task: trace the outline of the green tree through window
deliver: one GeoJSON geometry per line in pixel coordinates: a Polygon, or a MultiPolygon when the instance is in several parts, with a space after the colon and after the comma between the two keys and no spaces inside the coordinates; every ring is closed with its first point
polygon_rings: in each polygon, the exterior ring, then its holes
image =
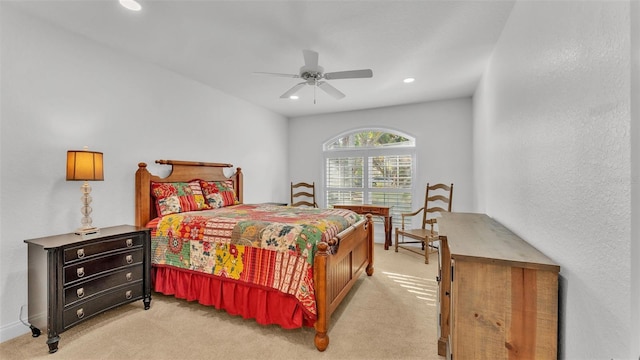
{"type": "Polygon", "coordinates": [[[347,148],[371,148],[389,146],[415,146],[414,141],[402,135],[382,131],[372,130],[370,131],[362,131],[345,135],[334,140],[325,147],[326,150],[342,149],[347,148]]]}

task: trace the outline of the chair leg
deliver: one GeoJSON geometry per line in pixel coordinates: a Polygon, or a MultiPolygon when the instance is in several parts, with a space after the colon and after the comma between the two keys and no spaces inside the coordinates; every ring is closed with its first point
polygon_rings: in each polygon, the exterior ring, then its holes
{"type": "Polygon", "coordinates": [[[425,247],[425,242],[422,242],[423,248],[425,248],[425,264],[429,264],[429,245],[427,241],[425,247]]]}
{"type": "Polygon", "coordinates": [[[398,232],[396,228],[395,237],[395,250],[396,254],[398,251],[398,241],[399,243],[398,236],[398,232]]]}

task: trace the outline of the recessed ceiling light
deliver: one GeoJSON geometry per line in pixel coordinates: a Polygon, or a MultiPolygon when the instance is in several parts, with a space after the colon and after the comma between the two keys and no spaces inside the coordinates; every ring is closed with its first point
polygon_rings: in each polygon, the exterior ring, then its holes
{"type": "Polygon", "coordinates": [[[141,10],[141,6],[137,1],[133,0],[119,0],[119,3],[124,7],[130,10],[135,11],[139,11],[141,10]]]}
{"type": "Polygon", "coordinates": [[[405,83],[411,83],[415,81],[415,79],[413,78],[406,78],[402,81],[405,83]]]}
{"type": "Polygon", "coordinates": [[[299,96],[295,95],[291,95],[289,98],[292,100],[298,100],[299,98],[299,96]]]}

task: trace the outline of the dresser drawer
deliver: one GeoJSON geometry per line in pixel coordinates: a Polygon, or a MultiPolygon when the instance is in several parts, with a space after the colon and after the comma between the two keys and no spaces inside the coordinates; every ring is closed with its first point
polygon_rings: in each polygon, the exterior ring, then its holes
{"type": "Polygon", "coordinates": [[[115,287],[140,281],[143,279],[143,266],[136,265],[102,276],[96,277],[89,281],[81,282],[74,286],[66,287],[64,291],[64,298],[63,300],[64,306],[68,306],[80,301],[89,299],[94,296],[98,295],[115,287]]]}
{"type": "Polygon", "coordinates": [[[111,239],[87,244],[80,246],[68,248],[64,250],[64,263],[67,264],[70,262],[87,258],[104,253],[132,248],[141,247],[143,246],[143,238],[136,234],[132,234],[132,236],[115,238],[111,239]]]}
{"type": "Polygon", "coordinates": [[[65,286],[73,282],[90,278],[95,275],[98,275],[104,272],[115,270],[124,267],[136,264],[142,264],[144,260],[143,249],[139,248],[134,250],[121,252],[105,256],[97,257],[70,265],[64,267],[64,275],[63,282],[65,286]]]}
{"type": "Polygon", "coordinates": [[[92,299],[67,308],[63,312],[63,328],[65,330],[79,322],[98,314],[108,309],[137,300],[142,298],[143,292],[142,282],[138,282],[127,286],[115,289],[114,290],[92,299]]]}

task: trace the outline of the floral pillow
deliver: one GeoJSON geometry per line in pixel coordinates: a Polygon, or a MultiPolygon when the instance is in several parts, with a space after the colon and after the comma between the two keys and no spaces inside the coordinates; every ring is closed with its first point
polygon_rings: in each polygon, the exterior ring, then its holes
{"type": "Polygon", "coordinates": [[[194,180],[189,182],[180,182],[160,183],[152,182],[151,187],[151,192],[154,197],[158,215],[163,215],[208,209],[212,208],[207,204],[198,180],[194,180]]]}
{"type": "Polygon", "coordinates": [[[231,180],[221,181],[205,181],[201,180],[200,183],[201,188],[208,205],[212,208],[221,208],[227,206],[233,205],[237,203],[237,197],[231,180]]]}

